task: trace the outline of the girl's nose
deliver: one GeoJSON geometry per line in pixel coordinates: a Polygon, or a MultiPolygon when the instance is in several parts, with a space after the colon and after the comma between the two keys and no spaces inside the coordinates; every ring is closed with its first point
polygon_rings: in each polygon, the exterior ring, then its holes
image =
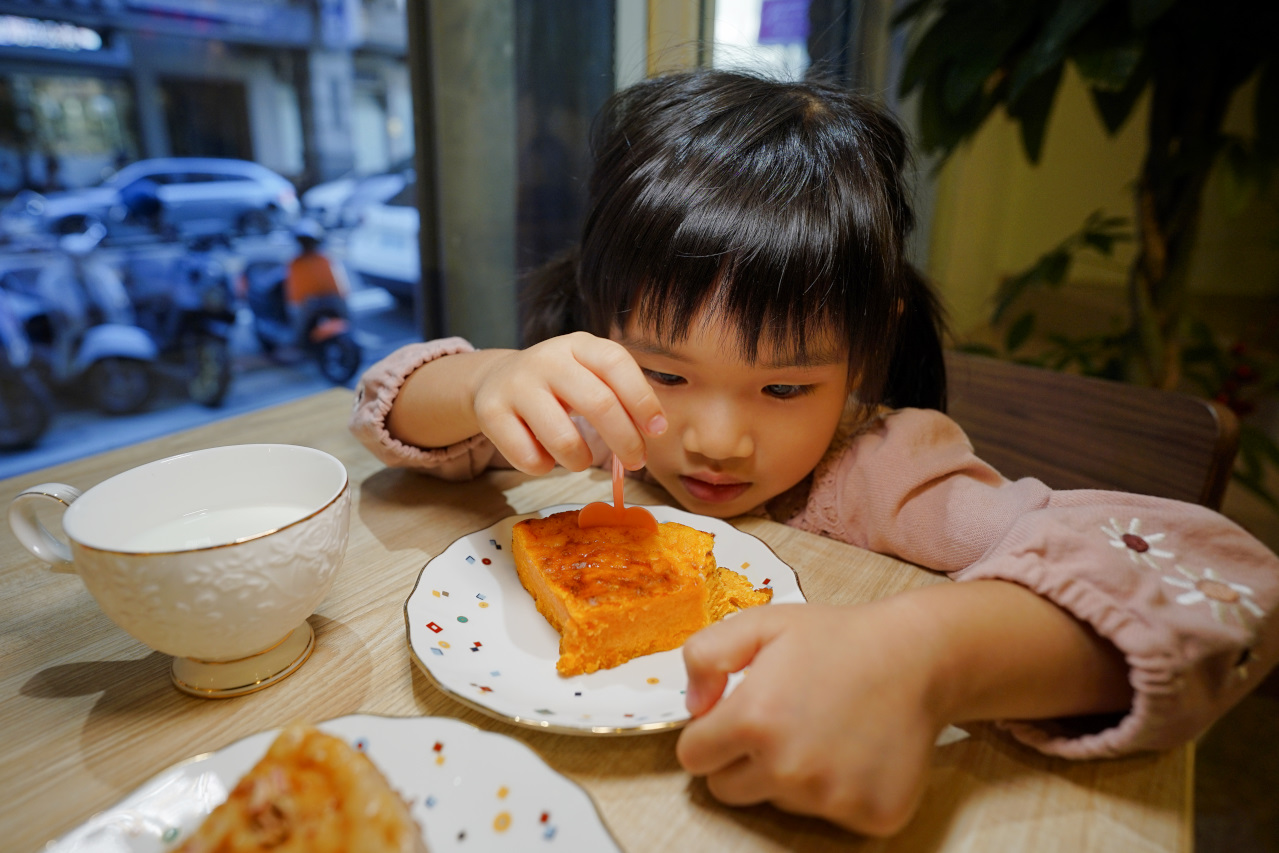
{"type": "Polygon", "coordinates": [[[744,458],[753,455],[754,445],[751,431],[745,419],[735,416],[728,407],[708,407],[701,415],[688,421],[682,434],[684,450],[711,459],[723,459],[744,458]]]}

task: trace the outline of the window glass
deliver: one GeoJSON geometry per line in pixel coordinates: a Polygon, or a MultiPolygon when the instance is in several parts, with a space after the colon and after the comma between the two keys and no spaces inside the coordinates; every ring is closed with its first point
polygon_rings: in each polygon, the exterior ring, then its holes
{"type": "Polygon", "coordinates": [[[385,203],[389,206],[412,207],[417,208],[417,188],[416,179],[410,175],[404,182],[403,188],[393,196],[385,203]]]}
{"type": "Polygon", "coordinates": [[[713,67],[722,68],[753,69],[782,79],[801,80],[810,63],[807,42],[810,31],[810,0],[715,0],[713,67]]]}
{"type": "Polygon", "coordinates": [[[322,250],[348,283],[347,331],[361,353],[355,371],[420,335],[411,310],[420,282],[412,169],[415,153],[405,0],[76,0],[25,0],[0,29],[0,356],[0,478],[353,382],[290,324],[301,308],[284,304],[280,282],[285,265],[302,250],[298,233],[316,225],[323,231],[322,250]],[[48,416],[46,428],[18,416],[33,406],[12,403],[35,399],[48,416]],[[350,252],[358,245],[382,246],[369,263],[350,252]],[[84,343],[95,336],[117,347],[95,350],[84,343]]]}

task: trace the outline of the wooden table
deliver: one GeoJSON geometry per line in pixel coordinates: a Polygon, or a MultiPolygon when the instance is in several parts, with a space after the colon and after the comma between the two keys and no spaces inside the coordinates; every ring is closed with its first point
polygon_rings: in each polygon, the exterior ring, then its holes
{"type": "MultiPolygon", "coordinates": [[[[1190,851],[1193,748],[1112,761],[1075,763],[1045,758],[985,725],[970,727],[971,737],[936,749],[933,774],[921,810],[907,829],[889,841],[867,839],[768,807],[727,808],[712,800],[703,782],[684,773],[674,757],[676,732],[627,737],[561,736],[506,724],[465,707],[436,690],[409,658],[402,605],[424,563],[460,536],[507,516],[558,503],[609,499],[609,481],[602,471],[531,478],[516,472],[491,472],[470,483],[450,484],[380,465],[345,429],[351,394],[342,389],[0,482],[5,505],[19,490],[38,482],[66,482],[83,490],[132,466],[180,452],[218,445],[253,442],[297,443],[323,449],[346,464],[354,490],[349,548],[333,590],[310,620],[319,638],[314,656],[292,677],[262,692],[230,700],[203,700],[182,695],[168,683],[169,658],[139,644],[103,616],[77,576],[54,574],[22,547],[5,527],[0,548],[0,849],[34,851],[178,761],[297,719],[317,721],[355,713],[450,716],[520,740],[591,793],[607,825],[626,851],[721,850],[1082,851],[1190,851]]],[[[733,523],[763,540],[798,573],[809,601],[860,602],[940,579],[918,568],[764,520],[744,518],[733,523]]],[[[659,501],[640,484],[627,485],[638,503],[659,501]]]]}

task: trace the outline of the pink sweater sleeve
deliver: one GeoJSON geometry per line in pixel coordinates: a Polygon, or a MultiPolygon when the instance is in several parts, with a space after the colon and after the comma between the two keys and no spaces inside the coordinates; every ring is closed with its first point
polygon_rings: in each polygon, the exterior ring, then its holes
{"type": "Polygon", "coordinates": [[[1279,659],[1279,558],[1239,526],[1207,508],[1159,498],[1097,490],[1053,491],[1037,480],[1008,481],[977,458],[959,426],[937,411],[903,410],[885,416],[828,457],[816,472],[808,505],[790,524],[949,573],[958,580],[1000,579],[1021,584],[1054,602],[1116,645],[1128,661],[1134,700],[1128,712],[1101,725],[1065,720],[1003,723],[1017,738],[1047,753],[1073,758],[1101,757],[1172,746],[1197,736],[1256,685],[1279,659]]]}
{"type": "MultiPolygon", "coordinates": [[[[366,370],[357,385],[349,429],[380,461],[389,466],[411,468],[444,479],[454,481],[472,479],[486,469],[511,467],[486,436],[479,434],[445,448],[421,448],[403,443],[390,435],[386,427],[386,418],[406,378],[423,364],[449,355],[475,351],[470,343],[458,336],[403,346],[366,370]]],[[[593,464],[598,466],[612,458],[609,450],[589,424],[579,419],[574,419],[593,452],[593,464]]]]}

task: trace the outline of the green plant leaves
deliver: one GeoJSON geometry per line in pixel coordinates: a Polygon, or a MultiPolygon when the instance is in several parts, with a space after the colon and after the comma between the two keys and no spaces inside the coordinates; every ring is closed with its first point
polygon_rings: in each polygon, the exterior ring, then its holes
{"type": "Polygon", "coordinates": [[[1004,344],[1005,352],[1014,353],[1029,340],[1034,330],[1035,324],[1035,315],[1028,311],[1011,324],[1006,334],[1004,344]]]}
{"type": "Polygon", "coordinates": [[[1129,0],[1130,18],[1132,25],[1135,29],[1143,29],[1150,26],[1175,5],[1178,0],[1129,0]]]}
{"type": "Polygon", "coordinates": [[[1132,241],[1133,237],[1130,227],[1130,219],[1126,216],[1107,216],[1099,210],[1091,213],[1078,233],[1080,243],[1105,256],[1110,256],[1116,243],[1132,241]]]}
{"type": "Polygon", "coordinates": [[[1014,103],[1019,101],[1031,83],[1041,76],[1054,70],[1058,73],[1065,60],[1069,42],[1106,4],[1107,0],[1061,0],[1053,13],[1041,29],[1031,46],[1017,63],[1011,75],[1008,90],[1008,100],[1014,103]]]}
{"type": "Polygon", "coordinates": [[[1257,150],[1266,156],[1279,158],[1279,59],[1272,57],[1263,66],[1260,73],[1254,101],[1254,113],[1257,150]]]}
{"type": "Polygon", "coordinates": [[[1098,209],[1088,216],[1078,231],[1070,235],[1058,245],[1038,258],[1030,267],[1005,279],[997,290],[992,322],[997,324],[1009,307],[1024,293],[1031,288],[1039,286],[1057,287],[1065,280],[1076,252],[1082,249],[1090,249],[1104,256],[1110,256],[1116,243],[1130,241],[1132,236],[1128,217],[1108,216],[1098,209]]]}
{"type": "Polygon", "coordinates": [[[1038,164],[1041,155],[1048,122],[1065,66],[1059,65],[1033,80],[1023,92],[1021,98],[1008,104],[1006,108],[1010,116],[1018,120],[1023,148],[1031,164],[1038,164]]]}
{"type": "Polygon", "coordinates": [[[907,58],[898,91],[904,96],[922,89],[920,101],[921,148],[947,154],[982,125],[995,106],[1002,104],[1019,126],[1023,147],[1032,164],[1039,162],[1046,130],[1067,60],[1074,62],[1092,92],[1110,94],[1097,105],[1109,132],[1123,124],[1150,76],[1143,66],[1143,44],[1130,27],[1128,9],[1117,0],[915,0],[895,16],[894,22],[921,21],[922,30],[907,58]]]}
{"type": "Polygon", "coordinates": [[[1086,85],[1092,90],[1114,93],[1123,92],[1128,85],[1143,56],[1143,46],[1139,40],[1134,39],[1119,43],[1101,46],[1095,49],[1082,50],[1074,54],[1073,60],[1076,68],[1086,85]]]}
{"type": "Polygon", "coordinates": [[[1238,136],[1229,136],[1224,144],[1219,161],[1221,168],[1221,192],[1228,214],[1237,217],[1270,181],[1275,159],[1262,154],[1256,145],[1251,146],[1238,136]]]}
{"type": "Polygon", "coordinates": [[[1279,501],[1266,487],[1266,469],[1271,466],[1279,468],[1279,448],[1264,430],[1250,423],[1241,423],[1239,435],[1239,452],[1233,472],[1234,480],[1264,501],[1273,509],[1279,512],[1279,501]]]}
{"type": "Polygon", "coordinates": [[[1073,258],[1072,250],[1064,244],[1044,254],[1029,268],[1002,281],[995,295],[995,305],[992,317],[992,323],[998,323],[1010,306],[1020,298],[1022,294],[1033,287],[1045,285],[1057,286],[1064,280],[1073,258]]]}
{"type": "Polygon", "coordinates": [[[998,103],[1002,102],[1007,70],[1021,46],[1032,38],[1035,27],[1052,0],[918,0],[894,17],[896,22],[926,17],[925,12],[936,12],[910,51],[898,89],[903,96],[920,89],[920,145],[926,151],[942,151],[945,155],[980,126],[998,103]]]}
{"type": "Polygon", "coordinates": [[[956,349],[967,353],[989,357],[999,357],[1000,353],[996,348],[987,344],[972,342],[963,342],[956,345],[956,349]]]}
{"type": "MultiPolygon", "coordinates": [[[[1274,38],[1279,29],[1279,0],[908,0],[893,21],[915,26],[917,39],[908,55],[899,94],[918,93],[920,144],[924,151],[942,153],[939,163],[981,128],[1000,105],[1017,124],[1027,159],[1038,164],[1066,63],[1071,63],[1084,83],[1106,131],[1113,135],[1125,126],[1149,92],[1151,109],[1141,113],[1147,150],[1136,185],[1148,244],[1140,247],[1129,273],[1128,315],[1115,333],[1053,342],[1038,333],[1033,358],[1049,366],[1150,384],[1174,381],[1180,366],[1187,376],[1217,368],[1208,332],[1180,351],[1187,253],[1194,244],[1196,215],[1210,168],[1218,167],[1228,207],[1240,211],[1274,175],[1279,163],[1279,57],[1274,38]],[[1222,124],[1227,106],[1243,85],[1255,77],[1254,134],[1230,138],[1222,124]]],[[[1096,213],[1074,234],[998,286],[992,306],[992,322],[1001,324],[1020,298],[1032,288],[1061,286],[1079,250],[1110,256],[1119,242],[1132,239],[1129,220],[1096,213]]],[[[1279,448],[1250,438],[1240,467],[1256,488],[1264,488],[1262,477],[1279,464],[1279,448]]],[[[1022,313],[1003,333],[1004,357],[1019,359],[1035,329],[1035,316],[1022,313]]]]}

